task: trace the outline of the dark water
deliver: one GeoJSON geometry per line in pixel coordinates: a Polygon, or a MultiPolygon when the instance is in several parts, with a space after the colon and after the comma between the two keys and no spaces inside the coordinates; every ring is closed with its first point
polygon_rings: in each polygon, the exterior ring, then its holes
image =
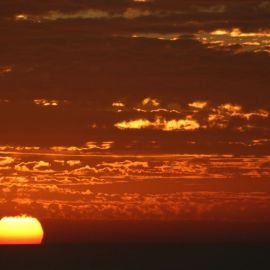
{"type": "Polygon", "coordinates": [[[130,270],[153,269],[235,269],[269,269],[270,265],[269,259],[270,251],[270,244],[249,244],[167,244],[145,245],[141,244],[133,245],[68,245],[19,246],[4,246],[0,247],[0,263],[1,269],[102,269],[126,269],[130,270]]]}

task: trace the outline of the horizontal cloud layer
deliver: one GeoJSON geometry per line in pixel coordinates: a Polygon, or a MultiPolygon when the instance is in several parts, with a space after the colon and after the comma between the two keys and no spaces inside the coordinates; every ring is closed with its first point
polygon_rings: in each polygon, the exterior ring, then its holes
{"type": "Polygon", "coordinates": [[[269,221],[268,215],[266,215],[270,200],[270,156],[259,157],[245,156],[241,157],[213,155],[177,155],[133,156],[85,156],[81,157],[61,155],[55,160],[55,156],[37,155],[26,155],[17,154],[13,156],[7,155],[0,158],[0,176],[1,180],[0,189],[1,199],[0,204],[1,214],[16,214],[19,210],[42,218],[108,220],[208,220],[251,221],[262,222],[269,221]]]}

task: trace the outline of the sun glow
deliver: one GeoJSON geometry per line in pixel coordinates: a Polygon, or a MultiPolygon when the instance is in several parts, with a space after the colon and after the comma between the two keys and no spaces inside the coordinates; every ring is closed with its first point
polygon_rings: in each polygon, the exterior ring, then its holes
{"type": "Polygon", "coordinates": [[[10,245],[14,244],[17,245],[24,244],[28,245],[35,244],[41,244],[43,237],[44,233],[42,227],[40,223],[36,218],[30,217],[23,215],[24,216],[7,217],[3,217],[0,221],[0,244],[5,244],[10,245]]]}

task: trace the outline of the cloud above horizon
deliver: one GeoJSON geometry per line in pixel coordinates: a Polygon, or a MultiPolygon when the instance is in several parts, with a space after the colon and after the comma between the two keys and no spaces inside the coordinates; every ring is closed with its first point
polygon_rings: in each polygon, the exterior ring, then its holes
{"type": "Polygon", "coordinates": [[[270,175],[270,90],[270,38],[270,1],[193,0],[189,1],[167,0],[62,1],[20,0],[2,0],[0,12],[1,37],[0,68],[0,180],[0,213],[11,214],[21,211],[45,218],[107,220],[172,220],[192,220],[269,221],[270,193],[269,179],[270,175]]]}

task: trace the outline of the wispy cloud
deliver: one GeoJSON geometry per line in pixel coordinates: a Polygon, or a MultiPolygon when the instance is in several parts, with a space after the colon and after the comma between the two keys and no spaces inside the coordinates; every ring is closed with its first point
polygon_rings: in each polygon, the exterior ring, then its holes
{"type": "Polygon", "coordinates": [[[201,128],[200,127],[196,120],[188,119],[175,119],[167,120],[163,118],[159,117],[154,120],[155,121],[150,121],[146,119],[138,119],[129,121],[125,121],[121,122],[115,124],[115,127],[122,130],[129,129],[145,129],[145,128],[162,130],[164,131],[185,130],[195,130],[199,128],[201,128]]]}
{"type": "Polygon", "coordinates": [[[49,99],[46,99],[42,98],[40,99],[35,99],[34,98],[33,103],[40,106],[51,107],[49,106],[53,107],[57,107],[57,106],[70,104],[70,101],[66,100],[49,99]]]}
{"type": "Polygon", "coordinates": [[[126,120],[115,123],[115,127],[122,130],[129,129],[154,129],[166,131],[190,131],[199,129],[222,128],[229,128],[232,121],[238,118],[238,126],[233,126],[237,130],[243,130],[245,127],[256,128],[256,119],[269,119],[269,111],[262,109],[247,111],[239,104],[226,103],[219,105],[209,104],[209,101],[194,101],[189,103],[184,106],[174,105],[174,109],[171,104],[165,105],[157,99],[151,98],[146,98],[137,106],[128,108],[127,105],[117,112],[121,113],[125,111],[135,111],[136,113],[149,114],[155,115],[155,119],[153,120],[144,117],[130,120],[126,120]],[[162,114],[167,115],[171,115],[180,114],[182,118],[175,118],[167,119],[168,116],[162,116],[162,114]]]}
{"type": "Polygon", "coordinates": [[[231,155],[177,155],[135,156],[127,158],[110,156],[90,157],[84,157],[73,159],[63,156],[58,160],[38,154],[26,157],[21,155],[2,157],[0,164],[0,192],[1,196],[0,207],[1,213],[6,213],[7,210],[23,210],[46,217],[69,218],[77,217],[79,219],[92,218],[93,220],[100,219],[187,219],[191,220],[196,219],[204,220],[211,219],[223,220],[225,212],[229,211],[232,215],[226,215],[227,219],[233,221],[235,218],[253,220],[255,211],[261,210],[260,220],[267,220],[269,216],[264,213],[269,208],[270,200],[270,186],[268,182],[270,175],[270,156],[259,157],[251,156],[235,157],[231,155]],[[1,170],[7,165],[11,168],[7,171],[1,170]]]}
{"type": "Polygon", "coordinates": [[[91,141],[93,142],[88,142],[83,146],[54,146],[49,149],[55,152],[66,153],[64,152],[81,153],[86,153],[92,150],[109,150],[112,146],[114,143],[113,141],[109,141],[99,142],[91,141]]]}
{"type": "Polygon", "coordinates": [[[181,39],[181,37],[182,33],[160,33],[149,32],[145,33],[138,33],[134,34],[131,36],[132,38],[143,39],[152,39],[168,41],[176,41],[180,39],[181,39]]]}
{"type": "Polygon", "coordinates": [[[6,74],[11,73],[13,71],[14,67],[11,65],[8,65],[4,66],[0,66],[0,75],[3,74],[3,75],[6,74]]]}
{"type": "Polygon", "coordinates": [[[169,12],[171,11],[162,11],[143,9],[134,8],[128,7],[122,13],[98,9],[85,9],[72,12],[64,12],[56,10],[52,10],[47,13],[39,15],[23,14],[18,14],[14,17],[16,21],[30,21],[39,23],[49,21],[63,20],[86,19],[112,19],[116,18],[131,19],[129,20],[136,19],[142,17],[151,17],[149,16],[158,17],[166,17],[175,14],[182,13],[178,11],[169,12]]]}
{"type": "Polygon", "coordinates": [[[270,53],[270,31],[246,32],[242,32],[240,28],[235,28],[231,30],[220,29],[214,30],[216,31],[208,32],[202,31],[196,34],[196,39],[202,43],[210,48],[230,50],[236,53],[251,52],[263,52],[270,53]]]}

